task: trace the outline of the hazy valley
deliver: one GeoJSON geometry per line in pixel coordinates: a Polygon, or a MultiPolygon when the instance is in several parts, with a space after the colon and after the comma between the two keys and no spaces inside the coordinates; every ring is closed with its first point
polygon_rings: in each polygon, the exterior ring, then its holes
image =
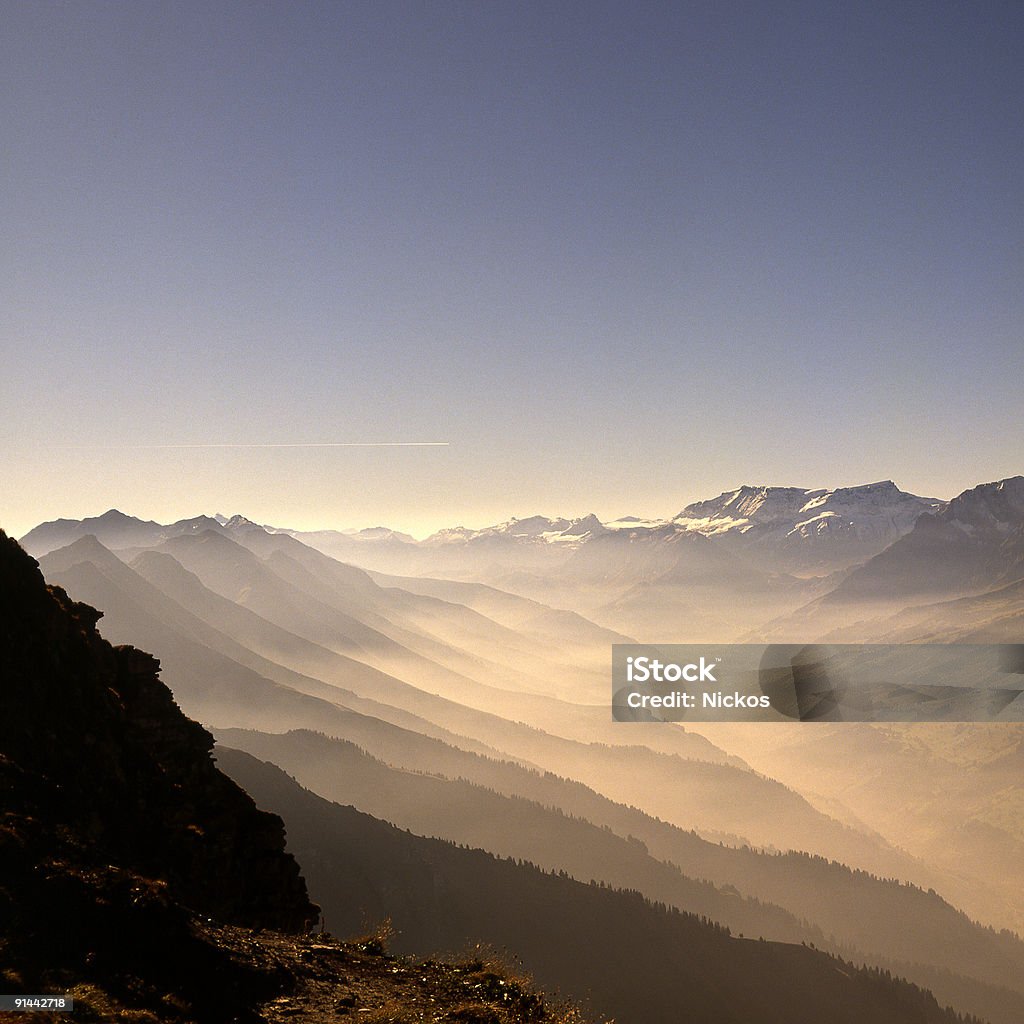
{"type": "Polygon", "coordinates": [[[539,981],[620,1022],[667,1020],[674,993],[687,989],[692,1020],[941,1020],[938,1004],[912,1003],[873,969],[908,979],[962,1013],[1005,1024],[1024,1017],[1023,803],[1019,784],[1024,738],[1015,725],[612,723],[608,705],[610,647],[614,642],[768,638],[1017,642],[1024,609],[1024,477],[973,488],[948,503],[906,494],[889,482],[835,491],[743,487],[661,521],[514,520],[486,530],[449,530],[420,541],[387,530],[307,534],[217,515],[161,525],[112,511],[91,520],[45,522],[21,539],[48,581],[101,612],[104,639],[150,651],[182,711],[214,731],[220,764],[265,808],[283,817],[289,844],[330,929],[343,934],[390,917],[396,949],[425,956],[485,943],[514,952],[539,981]],[[829,953],[855,966],[830,968],[829,953]]]}

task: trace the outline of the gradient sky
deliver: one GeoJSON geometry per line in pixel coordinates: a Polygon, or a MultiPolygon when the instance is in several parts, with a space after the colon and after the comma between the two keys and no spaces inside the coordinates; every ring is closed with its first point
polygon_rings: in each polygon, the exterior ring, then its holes
{"type": "Polygon", "coordinates": [[[1024,470],[1024,130],[1024,4],[948,3],[70,3],[4,2],[0,50],[2,272],[0,276],[0,525],[19,535],[43,519],[97,514],[111,507],[162,521],[214,510],[297,527],[388,524],[417,531],[535,514],[672,515],[688,502],[746,483],[837,486],[890,478],[908,490],[941,497],[1024,470]],[[445,448],[157,448],[144,445],[450,440],[445,448]]]}

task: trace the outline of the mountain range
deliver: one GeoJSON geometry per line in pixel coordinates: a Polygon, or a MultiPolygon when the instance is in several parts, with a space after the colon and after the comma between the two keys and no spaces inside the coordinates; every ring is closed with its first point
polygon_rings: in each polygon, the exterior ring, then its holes
{"type": "MultiPolygon", "coordinates": [[[[431,572],[451,559],[454,551],[478,564],[499,555],[520,564],[567,557],[572,550],[611,533],[621,533],[634,540],[646,533],[693,533],[710,537],[723,537],[773,564],[794,568],[828,570],[866,559],[909,531],[920,513],[934,511],[943,503],[903,492],[890,481],[832,490],[747,485],[713,499],[692,503],[676,515],[665,519],[643,519],[631,516],[604,523],[591,513],[572,519],[533,515],[478,529],[450,527],[418,541],[406,534],[383,527],[354,531],[298,531],[276,527],[263,527],[271,532],[286,533],[345,560],[383,571],[401,571],[422,567],[431,572]]],[[[234,531],[256,525],[243,516],[200,516],[164,526],[112,511],[84,521],[58,520],[41,525],[22,538],[27,550],[37,555],[62,546],[89,532],[114,549],[153,545],[158,540],[219,527],[234,531]]]]}
{"type": "Polygon", "coordinates": [[[306,533],[215,514],[163,525],[111,511],[94,519],[45,522],[22,538],[49,582],[104,613],[104,637],[153,650],[178,705],[217,736],[217,756],[256,801],[284,818],[290,845],[328,919],[356,929],[361,915],[392,916],[403,951],[430,954],[476,940],[516,949],[539,979],[625,1021],[670,1019],[670,990],[630,959],[641,986],[598,974],[558,949],[574,942],[538,910],[543,903],[589,936],[597,928],[660,935],[666,951],[692,948],[704,982],[686,973],[695,1020],[846,1019],[827,1008],[840,997],[872,1020],[937,1020],[938,1006],[901,988],[892,1010],[893,978],[905,977],[960,1011],[1002,1024],[1024,1020],[1024,900],[1024,848],[1019,783],[1021,740],[1016,726],[785,726],[616,724],[607,712],[609,648],[619,641],[761,640],[1018,641],[1024,617],[1024,477],[974,487],[946,503],[905,493],[889,482],[835,490],[743,486],[663,520],[515,519],[484,530],[451,529],[419,542],[389,530],[306,533]],[[731,992],[711,964],[720,955],[758,980],[751,990],[731,992]],[[507,901],[534,908],[543,930],[500,909],[507,901]],[[801,990],[793,966],[800,965],[826,1002],[801,990]],[[821,974],[813,947],[844,961],[821,974]],[[851,981],[845,996],[824,978],[834,969],[851,981]],[[340,863],[360,866],[350,877],[335,877],[340,863]]]}

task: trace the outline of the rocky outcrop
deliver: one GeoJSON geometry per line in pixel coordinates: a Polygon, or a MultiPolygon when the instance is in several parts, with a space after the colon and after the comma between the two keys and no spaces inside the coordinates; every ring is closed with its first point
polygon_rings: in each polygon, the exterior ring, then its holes
{"type": "Polygon", "coordinates": [[[192,921],[209,918],[232,924],[301,932],[319,916],[293,858],[285,852],[281,818],[258,810],[249,796],[219,771],[211,755],[214,740],[201,726],[185,717],[158,676],[159,661],[134,647],[113,647],[96,631],[101,612],[71,600],[61,588],[47,587],[35,561],[0,530],[0,961],[7,965],[6,990],[39,991],[41,981],[128,973],[136,985],[177,988],[183,977],[197,983],[205,973],[218,975],[228,999],[235,975],[193,934],[192,921]]]}

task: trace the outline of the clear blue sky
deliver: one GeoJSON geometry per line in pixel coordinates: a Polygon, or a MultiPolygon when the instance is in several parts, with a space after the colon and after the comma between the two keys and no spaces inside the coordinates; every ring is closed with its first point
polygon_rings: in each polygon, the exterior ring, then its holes
{"type": "Polygon", "coordinates": [[[156,519],[214,510],[299,526],[388,524],[418,530],[532,514],[671,515],[686,503],[747,482],[829,487],[891,477],[908,490],[940,496],[1022,471],[1024,350],[1024,6],[1019,3],[374,3],[4,3],[0,50],[0,164],[1,524],[18,534],[42,519],[98,513],[111,506],[156,519]],[[448,449],[146,449],[129,445],[447,439],[448,449]]]}

